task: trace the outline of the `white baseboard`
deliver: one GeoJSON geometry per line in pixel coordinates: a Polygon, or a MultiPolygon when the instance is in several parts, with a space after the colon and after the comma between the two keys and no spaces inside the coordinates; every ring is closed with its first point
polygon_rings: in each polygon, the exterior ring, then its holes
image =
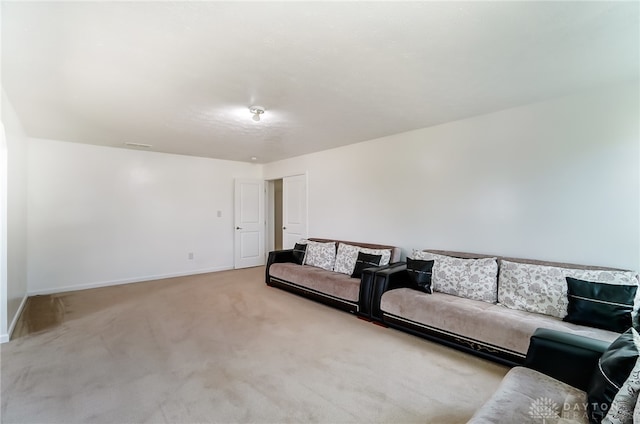
{"type": "Polygon", "coordinates": [[[30,290],[23,298],[17,311],[12,320],[7,333],[0,334],[0,344],[8,342],[15,328],[29,296],[37,295],[50,294],[95,288],[119,285],[170,278],[177,277],[223,271],[234,269],[233,266],[222,266],[192,271],[140,277],[106,281],[84,284],[60,287],[52,289],[30,290]]]}
{"type": "Polygon", "coordinates": [[[28,294],[25,294],[25,295],[22,300],[16,313],[14,316],[8,331],[9,338],[11,336],[21,315],[24,308],[26,304],[26,302],[28,298],[28,294]]]}
{"type": "Polygon", "coordinates": [[[29,290],[28,294],[29,296],[51,294],[88,289],[111,286],[148,281],[185,276],[230,270],[233,269],[233,266],[223,266],[184,272],[174,273],[139,277],[97,282],[75,285],[44,289],[29,290]]]}
{"type": "Polygon", "coordinates": [[[0,335],[0,344],[8,342],[14,330],[20,316],[25,306],[26,302],[28,298],[28,295],[25,295],[22,300],[17,311],[16,312],[8,329],[8,333],[0,335]]]}

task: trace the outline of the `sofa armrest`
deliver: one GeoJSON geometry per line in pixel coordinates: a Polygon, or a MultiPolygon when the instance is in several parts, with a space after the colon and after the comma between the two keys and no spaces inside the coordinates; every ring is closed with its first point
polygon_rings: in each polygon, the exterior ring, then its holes
{"type": "Polygon", "coordinates": [[[406,263],[398,262],[392,267],[379,271],[375,274],[371,303],[371,318],[378,321],[382,321],[382,312],[380,308],[380,304],[381,296],[387,291],[395,288],[410,287],[409,276],[406,270],[406,263]]]}
{"type": "Polygon", "coordinates": [[[266,283],[269,284],[270,270],[270,266],[274,263],[284,263],[289,262],[296,263],[295,257],[293,255],[293,249],[286,249],[284,250],[278,250],[269,252],[266,267],[265,273],[266,277],[266,283]]]}
{"type": "Polygon", "coordinates": [[[404,266],[406,267],[406,264],[403,262],[394,262],[396,263],[391,263],[377,267],[366,268],[363,270],[363,274],[366,273],[375,274],[379,272],[384,271],[390,270],[393,268],[404,266]]]}
{"type": "Polygon", "coordinates": [[[268,260],[267,263],[267,267],[273,263],[292,262],[296,262],[293,253],[293,249],[287,249],[283,250],[278,250],[269,252],[268,260]]]}
{"type": "Polygon", "coordinates": [[[610,343],[586,337],[549,329],[539,328],[532,335],[524,366],[536,370],[584,391],[586,391],[599,359],[610,343]]]}
{"type": "Polygon", "coordinates": [[[365,268],[362,272],[359,297],[359,309],[358,314],[365,317],[370,318],[371,314],[371,304],[375,283],[377,273],[389,269],[404,265],[405,263],[397,262],[377,267],[365,268]]]}

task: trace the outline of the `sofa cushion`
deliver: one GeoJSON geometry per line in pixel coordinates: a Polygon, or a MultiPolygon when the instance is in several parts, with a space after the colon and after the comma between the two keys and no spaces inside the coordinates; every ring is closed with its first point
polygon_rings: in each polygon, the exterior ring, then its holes
{"type": "Polygon", "coordinates": [[[406,270],[415,288],[430,294],[432,292],[431,288],[432,270],[434,263],[433,259],[429,261],[407,258],[406,262],[407,262],[406,270]]]}
{"type": "Polygon", "coordinates": [[[580,335],[610,342],[616,339],[620,334],[610,331],[568,323],[551,316],[510,309],[503,306],[436,292],[429,294],[408,288],[401,288],[388,291],[382,294],[380,308],[384,312],[424,326],[429,329],[448,335],[462,336],[472,342],[479,342],[524,356],[528,349],[530,338],[537,328],[548,328],[580,335]]]}
{"type": "Polygon", "coordinates": [[[383,259],[382,264],[385,265],[387,264],[386,260],[387,252],[389,257],[389,262],[399,262],[402,254],[402,249],[398,247],[386,245],[362,242],[358,242],[341,240],[336,240],[317,238],[310,238],[311,241],[324,242],[346,243],[347,244],[360,247],[360,248],[365,250],[365,253],[374,254],[383,254],[383,259]],[[366,249],[372,249],[373,251],[366,251],[366,249]],[[381,253],[375,251],[388,251],[381,253]]]}
{"type": "Polygon", "coordinates": [[[640,355],[640,336],[634,328],[630,329],[618,337],[601,356],[587,391],[588,395],[588,405],[590,421],[594,423],[607,422],[611,423],[618,422],[631,422],[633,410],[640,388],[640,369],[638,360],[640,355]]]}
{"type": "Polygon", "coordinates": [[[335,265],[333,270],[336,272],[340,272],[346,274],[353,275],[357,259],[360,252],[371,255],[377,255],[381,256],[381,260],[379,261],[379,265],[386,265],[390,262],[391,254],[391,249],[374,249],[357,246],[349,244],[343,242],[339,242],[336,257],[335,265]]]}
{"type": "Polygon", "coordinates": [[[307,243],[296,243],[293,249],[292,253],[297,264],[302,265],[304,262],[304,258],[306,253],[307,243]]]}
{"type": "Polygon", "coordinates": [[[330,271],[333,270],[335,261],[336,253],[335,242],[320,242],[308,241],[304,263],[306,265],[317,267],[330,271]]]}
{"type": "MultiPolygon", "coordinates": [[[[561,417],[570,423],[577,422],[589,423],[586,401],[586,392],[575,390],[577,391],[568,394],[562,406],[561,417]]],[[[562,423],[564,421],[559,421],[558,424],[562,423]]]]}
{"type": "Polygon", "coordinates": [[[635,408],[638,401],[640,389],[640,360],[636,360],[634,368],[614,398],[608,411],[606,416],[602,421],[603,424],[632,424],[637,422],[634,418],[635,408]]]}
{"type": "Polygon", "coordinates": [[[566,277],[568,288],[568,313],[564,320],[569,322],[601,328],[621,333],[632,327],[632,313],[637,286],[618,285],[592,282],[566,277]]]}
{"type": "Polygon", "coordinates": [[[353,273],[357,258],[359,252],[361,248],[360,247],[344,243],[339,243],[337,250],[334,271],[350,275],[353,273]]]}
{"type": "Polygon", "coordinates": [[[380,263],[381,259],[381,255],[373,255],[360,252],[358,254],[353,273],[351,275],[352,278],[356,278],[360,279],[362,275],[363,269],[374,267],[378,267],[380,263]]]}
{"type": "Polygon", "coordinates": [[[413,259],[428,260],[435,260],[432,271],[432,290],[457,296],[493,303],[497,302],[497,280],[498,266],[496,258],[464,259],[432,253],[427,251],[414,251],[413,259]]]}
{"type": "Polygon", "coordinates": [[[360,284],[360,280],[356,279],[344,274],[325,270],[315,267],[290,263],[273,263],[270,267],[269,272],[272,277],[301,286],[342,299],[353,302],[357,302],[359,298],[360,284]]]}
{"type": "Polygon", "coordinates": [[[524,367],[514,367],[506,374],[497,390],[489,400],[476,412],[468,423],[475,424],[502,423],[506,424],[521,423],[541,423],[545,422],[550,423],[589,423],[584,414],[579,414],[574,418],[561,418],[566,399],[575,399],[577,404],[582,405],[586,402],[586,396],[584,392],[569,385],[538,372],[524,367]]]}
{"type": "MultiPolygon", "coordinates": [[[[611,284],[638,285],[637,273],[630,271],[576,269],[514,262],[501,260],[498,284],[498,301],[509,308],[549,315],[563,319],[567,314],[568,304],[566,276],[588,281],[611,284]]],[[[640,303],[637,295],[635,311],[640,303]]]]}
{"type": "Polygon", "coordinates": [[[360,252],[361,252],[372,255],[380,255],[381,259],[379,265],[382,266],[387,265],[391,262],[390,261],[392,254],[392,250],[390,249],[378,249],[366,248],[362,247],[364,248],[360,248],[360,252]]]}

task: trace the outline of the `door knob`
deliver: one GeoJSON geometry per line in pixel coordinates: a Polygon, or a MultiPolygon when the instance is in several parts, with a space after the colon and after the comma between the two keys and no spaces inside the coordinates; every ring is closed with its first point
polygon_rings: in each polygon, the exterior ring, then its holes
{"type": "Polygon", "coordinates": [[[283,230],[286,230],[286,227],[283,227],[283,230]]]}
{"type": "Polygon", "coordinates": [[[243,229],[241,227],[237,226],[236,229],[236,230],[243,229]]]}

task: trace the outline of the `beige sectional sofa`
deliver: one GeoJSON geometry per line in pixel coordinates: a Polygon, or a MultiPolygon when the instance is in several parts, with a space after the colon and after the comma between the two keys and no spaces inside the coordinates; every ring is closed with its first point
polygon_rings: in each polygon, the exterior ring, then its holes
{"type": "MultiPolygon", "coordinates": [[[[296,260],[292,249],[270,252],[266,268],[266,284],[286,290],[365,317],[369,318],[374,271],[389,268],[391,264],[397,263],[400,259],[401,249],[395,246],[317,238],[309,238],[310,242],[333,246],[334,258],[324,256],[315,261],[311,261],[307,252],[302,261],[296,260]],[[379,254],[382,261],[380,265],[367,268],[368,272],[354,278],[352,274],[359,252],[371,254],[379,254]]],[[[307,240],[302,241],[306,244],[307,240]]]]}
{"type": "Polygon", "coordinates": [[[468,424],[537,424],[541,422],[563,424],[586,424],[590,423],[627,424],[640,422],[640,363],[638,346],[635,340],[639,337],[636,329],[630,329],[621,335],[611,344],[593,339],[547,329],[538,329],[532,337],[524,366],[514,367],[507,373],[499,387],[487,402],[475,412],[468,424]]]}
{"type": "Polygon", "coordinates": [[[624,284],[638,284],[636,272],[608,268],[435,250],[413,252],[417,258],[434,259],[433,278],[434,289],[432,294],[420,291],[409,283],[406,270],[399,268],[379,272],[376,277],[371,316],[389,326],[464,349],[512,365],[520,364],[524,361],[532,334],[539,328],[547,328],[610,342],[620,336],[617,332],[566,322],[562,318],[566,313],[566,281],[563,293],[561,285],[567,275],[588,280],[624,284]],[[455,263],[448,270],[437,266],[444,256],[455,263]]]}

